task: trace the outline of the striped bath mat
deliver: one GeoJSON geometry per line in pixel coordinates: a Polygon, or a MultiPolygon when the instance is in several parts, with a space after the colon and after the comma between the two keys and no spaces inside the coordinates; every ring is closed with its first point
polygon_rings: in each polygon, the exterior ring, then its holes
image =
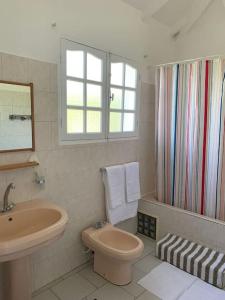
{"type": "Polygon", "coordinates": [[[168,233],[163,239],[157,242],[156,250],[156,254],[158,258],[171,264],[191,274],[200,278],[208,283],[209,283],[220,288],[224,287],[225,258],[225,254],[211,249],[194,242],[188,240],[170,233],[168,233]]]}

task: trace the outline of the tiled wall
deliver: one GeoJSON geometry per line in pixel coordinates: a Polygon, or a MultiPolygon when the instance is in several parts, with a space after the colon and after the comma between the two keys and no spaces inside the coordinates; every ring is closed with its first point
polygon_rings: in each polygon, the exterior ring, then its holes
{"type": "Polygon", "coordinates": [[[225,253],[225,223],[223,222],[212,219],[190,212],[154,201],[152,201],[152,197],[146,197],[147,200],[140,200],[140,209],[147,214],[154,215],[152,216],[158,217],[158,239],[160,239],[164,236],[169,232],[182,236],[193,241],[197,242],[225,253]]]}
{"type": "MultiPolygon", "coordinates": [[[[10,198],[15,202],[23,201],[33,198],[44,198],[56,203],[65,208],[69,215],[69,223],[63,238],[32,256],[33,278],[33,289],[37,289],[86,261],[87,257],[84,253],[84,249],[80,239],[80,232],[87,226],[93,224],[98,220],[105,219],[104,190],[99,170],[102,166],[132,161],[139,160],[141,168],[141,186],[143,194],[154,191],[154,86],[147,83],[142,83],[140,140],[116,141],[112,142],[65,146],[59,146],[58,139],[57,109],[58,105],[57,86],[57,69],[56,65],[0,53],[0,79],[23,82],[33,82],[34,88],[36,154],[40,161],[40,167],[33,169],[27,169],[0,173],[0,199],[2,199],[4,191],[8,183],[15,182],[16,190],[11,192],[10,198]],[[34,173],[35,169],[46,178],[46,187],[39,187],[34,182],[34,173]]],[[[0,164],[7,163],[25,161],[30,157],[31,153],[0,154],[0,164]]]]}

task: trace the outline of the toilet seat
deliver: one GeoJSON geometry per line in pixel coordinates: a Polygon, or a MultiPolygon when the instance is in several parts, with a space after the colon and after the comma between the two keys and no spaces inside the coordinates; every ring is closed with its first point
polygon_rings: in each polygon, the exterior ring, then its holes
{"type": "Polygon", "coordinates": [[[93,250],[98,250],[106,255],[115,256],[119,259],[126,260],[134,259],[138,257],[143,249],[142,248],[142,243],[140,239],[134,235],[123,230],[118,229],[114,227],[110,224],[106,224],[105,227],[94,232],[90,237],[90,241],[92,244],[93,250]],[[115,235],[111,241],[109,240],[115,232],[115,235]],[[116,241],[116,239],[119,235],[119,241],[116,241]]]}

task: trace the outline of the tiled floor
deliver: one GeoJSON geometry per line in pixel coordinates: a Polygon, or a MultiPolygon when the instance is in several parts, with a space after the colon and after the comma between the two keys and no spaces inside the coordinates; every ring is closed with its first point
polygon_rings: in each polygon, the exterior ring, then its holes
{"type": "Polygon", "coordinates": [[[144,289],[144,288],[137,284],[138,280],[145,276],[152,269],[162,262],[154,257],[155,251],[155,243],[151,240],[140,236],[145,244],[145,249],[142,257],[135,262],[133,267],[134,269],[133,280],[130,284],[121,287],[111,284],[97,274],[92,271],[92,266],[87,264],[82,268],[77,269],[70,273],[63,276],[61,280],[57,280],[45,287],[34,296],[32,300],[132,300],[136,299],[141,300],[160,300],[158,298],[144,289]]]}

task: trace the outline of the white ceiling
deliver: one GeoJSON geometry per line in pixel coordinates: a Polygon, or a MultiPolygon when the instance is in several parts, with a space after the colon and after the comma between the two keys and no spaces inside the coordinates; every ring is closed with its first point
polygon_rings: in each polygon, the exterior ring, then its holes
{"type": "Polygon", "coordinates": [[[142,20],[147,23],[152,18],[156,20],[169,28],[172,36],[175,37],[188,32],[194,25],[200,17],[204,14],[206,10],[209,6],[214,0],[121,0],[124,2],[134,7],[142,12],[142,20]]]}
{"type": "Polygon", "coordinates": [[[148,7],[149,3],[149,0],[123,0],[121,1],[125,2],[130,5],[140,10],[143,10],[148,7]]]}

